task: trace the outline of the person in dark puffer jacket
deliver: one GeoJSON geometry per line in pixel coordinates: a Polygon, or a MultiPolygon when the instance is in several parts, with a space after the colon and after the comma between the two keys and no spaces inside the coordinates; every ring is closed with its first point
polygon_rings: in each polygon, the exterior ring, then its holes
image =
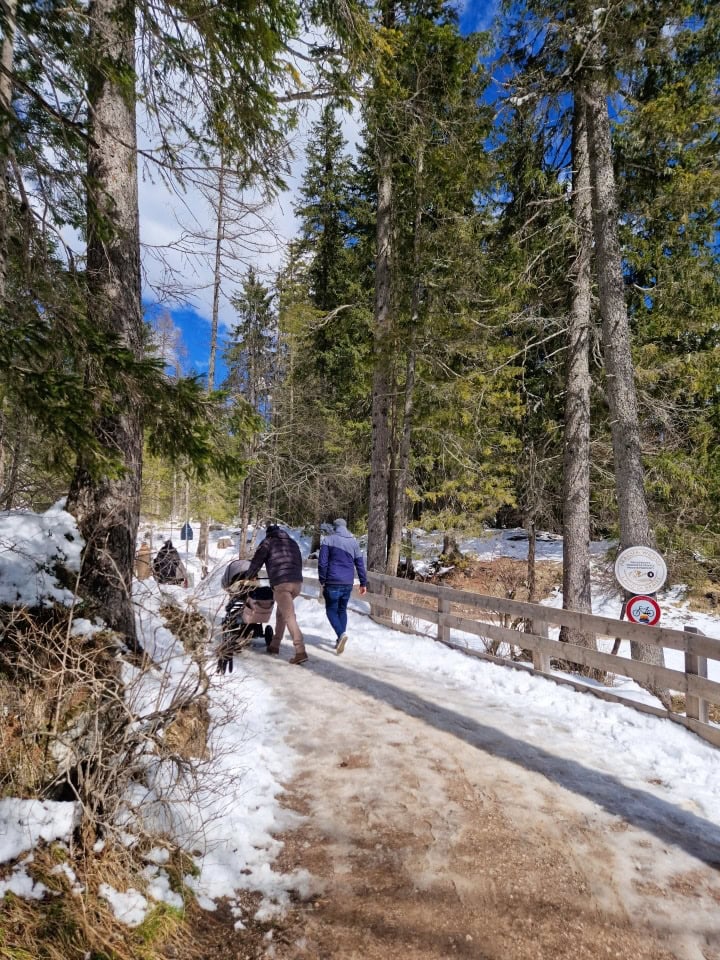
{"type": "Polygon", "coordinates": [[[320,549],[318,563],[318,573],[326,608],[326,614],[337,636],[335,649],[337,655],[341,655],[347,642],[347,606],[351,595],[356,571],[360,584],[360,594],[365,595],[367,587],[367,580],[364,559],[357,540],[350,532],[344,519],[336,519],[333,524],[334,532],[323,540],[320,549]]]}
{"type": "Polygon", "coordinates": [[[294,600],[300,593],[303,578],[302,571],[302,558],[299,546],[286,531],[274,523],[266,528],[265,538],[253,555],[248,569],[244,576],[248,580],[253,579],[264,563],[277,606],[274,639],[267,652],[271,654],[278,654],[286,625],[292,638],[296,655],[289,661],[294,664],[305,663],[308,659],[303,636],[296,619],[294,607],[294,600]]]}

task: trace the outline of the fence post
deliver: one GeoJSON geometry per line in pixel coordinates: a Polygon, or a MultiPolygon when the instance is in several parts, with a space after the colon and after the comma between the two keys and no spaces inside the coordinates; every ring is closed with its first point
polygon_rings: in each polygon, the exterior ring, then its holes
{"type": "MultiPolygon", "coordinates": [[[[537,671],[547,673],[550,671],[550,655],[544,651],[538,650],[533,650],[532,654],[533,660],[533,668],[537,671]]],[[[533,621],[533,632],[537,635],[542,637],[549,638],[549,625],[545,622],[533,621]]]]}
{"type": "MultiPolygon", "coordinates": [[[[450,641],[450,627],[439,619],[437,630],[437,640],[446,643],[450,641]]],[[[438,614],[449,613],[451,609],[451,600],[443,596],[439,592],[437,604],[438,614]]]]}
{"type": "MultiPolygon", "coordinates": [[[[709,718],[709,706],[708,701],[688,693],[686,697],[686,717],[708,724],[709,718]]],[[[685,674],[707,678],[707,658],[693,653],[685,649],[685,674]]],[[[683,630],[688,633],[697,634],[703,633],[697,627],[686,625],[683,630]]]]}

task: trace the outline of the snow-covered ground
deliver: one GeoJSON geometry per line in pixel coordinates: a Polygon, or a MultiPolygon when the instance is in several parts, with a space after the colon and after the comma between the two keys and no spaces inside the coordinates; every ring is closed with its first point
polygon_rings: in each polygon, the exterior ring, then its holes
{"type": "MultiPolygon", "coordinates": [[[[541,754],[549,775],[600,775],[663,800],[655,809],[690,811],[715,845],[720,834],[720,752],[676,725],[563,688],[540,678],[467,658],[428,639],[388,630],[369,620],[358,607],[350,612],[348,657],[336,662],[362,676],[366,664],[373,673],[375,688],[394,697],[392,677],[402,677],[404,689],[414,696],[418,714],[432,724],[440,703],[450,704],[455,712],[470,703],[482,705],[482,722],[496,729],[498,738],[512,738],[513,751],[541,754]]],[[[212,756],[202,768],[199,791],[170,790],[170,803],[158,804],[160,788],[169,789],[163,769],[149,769],[147,782],[128,798],[128,805],[183,843],[196,859],[199,874],[185,878],[208,910],[223,895],[233,900],[236,890],[257,890],[263,895],[262,915],[286,906],[291,890],[307,890],[307,875],[282,875],[272,868],[280,848],[277,833],[293,825],[294,816],[283,810],[279,797],[298,768],[298,758],[288,744],[288,731],[297,718],[288,715],[283,694],[283,670],[302,677],[300,669],[272,661],[251,648],[237,658],[233,674],[214,674],[212,644],[208,645],[207,665],[212,674],[210,694],[212,756]]],[[[237,555],[237,545],[218,550],[219,531],[211,536],[211,574],[203,581],[193,551],[176,542],[195,582],[193,589],[159,586],[152,580],[136,584],[140,641],[161,668],[141,674],[129,662],[125,669],[135,709],[140,715],[170,701],[180,686],[193,680],[197,667],[163,623],[158,611],[164,597],[191,605],[218,623],[226,600],[219,583],[223,565],[237,555]]],[[[58,507],[39,518],[33,514],[0,514],[0,564],[3,574],[2,602],[30,602],[30,592],[68,603],[49,571],[53,557],[58,554],[76,570],[80,542],[71,518],[58,507]]],[[[7,890],[37,896],[23,865],[39,840],[67,837],[75,815],[72,804],[52,804],[8,798],[0,802],[0,863],[14,861],[0,881],[0,895],[7,890]]],[[[321,603],[303,597],[297,603],[298,619],[305,634],[314,669],[324,669],[312,650],[330,650],[333,637],[321,603]]],[[[150,903],[139,891],[108,891],[104,894],[127,923],[139,923],[150,903]]],[[[148,896],[174,902],[163,867],[163,851],[158,847],[147,862],[148,896]]],[[[339,682],[328,695],[328,718],[344,710],[348,688],[339,682]]],[[[681,623],[690,613],[668,594],[664,623],[681,623]]],[[[507,537],[504,530],[488,548],[492,557],[505,548],[521,551],[527,544],[507,537]]],[[[720,619],[691,616],[708,635],[720,636],[720,619]]],[[[153,554],[171,531],[153,530],[153,554]]],[[[557,560],[558,541],[542,541],[557,560]]],[[[80,635],[93,627],[84,620],[77,631],[80,635]]],[[[307,557],[309,539],[298,538],[307,557]]]]}

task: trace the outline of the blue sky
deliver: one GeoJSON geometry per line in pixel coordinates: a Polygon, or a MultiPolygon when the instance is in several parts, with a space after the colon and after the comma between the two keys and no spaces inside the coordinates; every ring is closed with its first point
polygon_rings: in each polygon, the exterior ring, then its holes
{"type": "MultiPolygon", "coordinates": [[[[145,314],[147,321],[167,310],[182,333],[187,355],[183,362],[184,373],[191,375],[207,374],[209,354],[210,316],[209,290],[212,285],[197,264],[192,265],[185,260],[174,265],[184,279],[197,280],[206,293],[196,300],[195,306],[154,303],[150,289],[146,287],[145,314]]],[[[177,231],[177,208],[186,208],[201,222],[208,217],[209,211],[201,199],[188,194],[171,194],[164,196],[160,184],[143,179],[140,183],[141,227],[144,241],[162,246],[172,243],[177,231]]],[[[289,181],[290,190],[275,203],[275,219],[279,233],[288,239],[295,233],[295,222],[292,212],[294,189],[302,174],[304,150],[304,139],[301,133],[294,147],[296,158],[289,181]]],[[[461,31],[465,33],[489,29],[499,7],[498,0],[462,0],[459,4],[461,31]]],[[[234,289],[223,289],[220,312],[221,338],[235,319],[227,299],[235,293],[234,289]]],[[[261,254],[256,265],[262,279],[270,283],[272,273],[280,264],[261,254]]],[[[355,116],[349,117],[345,134],[352,150],[359,131],[359,119],[355,110],[355,116]]],[[[216,374],[216,386],[221,382],[225,374],[219,348],[216,374]]]]}
{"type": "Polygon", "coordinates": [[[462,6],[460,18],[460,26],[463,33],[467,33],[489,29],[499,8],[499,3],[494,0],[467,0],[462,6]]]}
{"type": "MultiPolygon", "coordinates": [[[[150,322],[166,311],[170,314],[175,324],[182,331],[183,341],[187,354],[182,360],[182,366],[186,375],[206,375],[208,370],[211,327],[210,321],[194,308],[189,306],[175,307],[144,300],[143,306],[146,321],[150,322]]],[[[216,363],[215,385],[217,388],[225,375],[226,369],[221,357],[222,345],[220,345],[216,363]]],[[[223,339],[223,330],[219,337],[223,339]]]]}

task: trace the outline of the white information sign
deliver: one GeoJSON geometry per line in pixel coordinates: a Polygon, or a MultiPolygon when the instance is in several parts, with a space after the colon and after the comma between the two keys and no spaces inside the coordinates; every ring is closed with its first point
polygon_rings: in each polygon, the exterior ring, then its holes
{"type": "Polygon", "coordinates": [[[667,575],[666,565],[662,557],[657,551],[645,546],[635,546],[622,551],[617,558],[615,564],[615,575],[617,580],[623,588],[634,594],[652,594],[659,590],[665,582],[667,575]]]}

